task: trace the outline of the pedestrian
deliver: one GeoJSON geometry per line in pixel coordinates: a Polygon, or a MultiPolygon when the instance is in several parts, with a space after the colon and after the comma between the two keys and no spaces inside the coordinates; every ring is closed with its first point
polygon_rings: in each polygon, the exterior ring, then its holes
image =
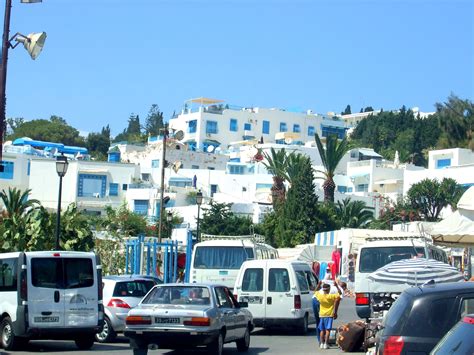
{"type": "Polygon", "coordinates": [[[317,290],[313,295],[312,300],[313,312],[315,317],[316,331],[316,336],[319,344],[321,344],[321,341],[319,328],[320,316],[319,318],[320,305],[316,295],[317,290]]]}
{"type": "Polygon", "coordinates": [[[320,319],[318,327],[320,331],[320,348],[325,349],[329,349],[328,343],[330,332],[332,328],[334,319],[337,319],[337,313],[341,297],[342,292],[337,283],[335,281],[333,285],[337,288],[338,294],[330,294],[331,285],[322,281],[320,281],[318,285],[317,291],[315,293],[316,297],[319,302],[319,315],[320,319]],[[323,293],[318,292],[322,288],[323,293]]]}

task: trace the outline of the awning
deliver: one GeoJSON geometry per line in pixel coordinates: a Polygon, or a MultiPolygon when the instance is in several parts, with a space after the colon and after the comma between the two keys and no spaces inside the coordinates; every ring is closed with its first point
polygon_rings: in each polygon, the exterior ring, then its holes
{"type": "Polygon", "coordinates": [[[192,178],[180,177],[170,177],[169,182],[192,182],[192,178]]]}
{"type": "Polygon", "coordinates": [[[200,97],[201,98],[196,98],[185,101],[187,102],[198,103],[202,105],[207,105],[224,102],[224,100],[214,99],[210,98],[200,97]]]}
{"type": "Polygon", "coordinates": [[[382,156],[374,151],[375,150],[369,149],[362,148],[358,149],[358,152],[363,155],[366,156],[382,157],[382,156]]]}
{"type": "Polygon", "coordinates": [[[388,179],[384,180],[381,180],[374,182],[374,184],[383,185],[397,184],[403,180],[401,179],[388,179]]]}
{"type": "Polygon", "coordinates": [[[294,139],[298,139],[301,137],[300,133],[290,132],[279,132],[275,134],[275,140],[294,139]]]}
{"type": "Polygon", "coordinates": [[[240,141],[230,142],[229,145],[253,145],[258,143],[258,141],[257,139],[253,139],[251,140],[244,140],[240,141]]]}
{"type": "Polygon", "coordinates": [[[13,141],[13,145],[17,146],[19,145],[20,146],[29,145],[36,148],[43,148],[47,147],[54,148],[64,148],[64,144],[60,143],[47,142],[41,141],[33,140],[27,137],[22,137],[24,138],[18,138],[13,141]]]}

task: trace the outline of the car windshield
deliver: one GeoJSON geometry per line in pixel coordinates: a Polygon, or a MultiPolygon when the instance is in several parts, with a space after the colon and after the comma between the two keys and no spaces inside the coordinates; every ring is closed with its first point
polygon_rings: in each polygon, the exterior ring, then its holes
{"type": "Polygon", "coordinates": [[[142,302],[144,304],[183,304],[206,305],[210,305],[210,294],[207,287],[191,286],[175,286],[166,285],[162,286],[158,286],[152,290],[142,302]]]}
{"type": "Polygon", "coordinates": [[[135,280],[129,281],[117,282],[114,289],[113,296],[116,297],[139,297],[141,298],[146,295],[151,288],[155,285],[155,282],[151,280],[135,280]]]}
{"type": "Polygon", "coordinates": [[[420,247],[404,246],[394,246],[390,247],[378,247],[362,248],[360,257],[359,268],[359,272],[368,273],[372,272],[392,262],[404,259],[409,259],[416,256],[426,257],[425,256],[424,248],[420,247]]]}
{"type": "Polygon", "coordinates": [[[441,340],[431,354],[439,355],[446,354],[474,354],[474,339],[472,335],[474,331],[474,325],[461,321],[447,333],[443,339],[441,340]]]}
{"type": "Polygon", "coordinates": [[[241,246],[237,247],[211,246],[201,246],[196,248],[194,259],[194,268],[199,269],[239,269],[244,261],[245,261],[249,258],[253,257],[252,249],[247,250],[241,246]]]}

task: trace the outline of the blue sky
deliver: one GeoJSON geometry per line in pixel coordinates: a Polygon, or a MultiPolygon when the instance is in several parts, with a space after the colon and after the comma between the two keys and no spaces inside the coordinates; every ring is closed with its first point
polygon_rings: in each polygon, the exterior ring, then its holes
{"type": "Polygon", "coordinates": [[[36,61],[32,61],[21,47],[9,52],[7,92],[7,117],[46,118],[53,114],[61,116],[81,131],[97,131],[109,123],[114,135],[123,130],[131,113],[139,114],[143,122],[151,105],[157,103],[167,119],[180,109],[186,99],[202,96],[223,99],[230,105],[309,109],[321,113],[342,111],[347,104],[351,104],[353,112],[371,104],[374,108],[395,109],[402,105],[419,107],[423,111],[431,111],[435,102],[443,101],[452,92],[463,98],[474,99],[474,2],[470,0],[375,0],[369,1],[347,0],[218,0],[45,0],[40,4],[20,4],[20,0],[13,0],[11,34],[46,31],[48,36],[44,50],[36,61]]]}

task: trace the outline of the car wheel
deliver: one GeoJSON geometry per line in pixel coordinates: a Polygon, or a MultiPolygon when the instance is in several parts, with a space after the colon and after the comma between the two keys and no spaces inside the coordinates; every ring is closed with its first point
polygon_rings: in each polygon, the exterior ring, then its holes
{"type": "Polygon", "coordinates": [[[1,346],[6,350],[12,350],[17,349],[27,344],[28,339],[19,338],[15,336],[12,323],[10,317],[5,317],[1,323],[0,326],[1,346]]]}
{"type": "Polygon", "coordinates": [[[84,335],[75,339],[75,343],[77,347],[81,350],[89,350],[93,345],[95,340],[95,336],[91,334],[92,335],[84,335]]]}
{"type": "Polygon", "coordinates": [[[224,336],[222,332],[220,332],[218,336],[212,343],[207,346],[207,349],[209,354],[218,355],[222,355],[223,351],[224,343],[224,336]]]}
{"type": "Polygon", "coordinates": [[[115,339],[117,334],[115,332],[109,319],[107,318],[108,317],[104,318],[104,323],[102,331],[98,333],[96,333],[95,338],[99,343],[106,343],[111,342],[115,339]]]}
{"type": "Polygon", "coordinates": [[[308,314],[305,314],[304,318],[302,320],[300,327],[300,333],[305,334],[309,333],[308,332],[308,325],[309,323],[308,318],[308,314]]]}
{"type": "Polygon", "coordinates": [[[243,338],[238,340],[237,340],[236,344],[237,346],[237,350],[240,352],[244,352],[248,351],[250,344],[250,331],[248,327],[247,327],[243,338]]]}

